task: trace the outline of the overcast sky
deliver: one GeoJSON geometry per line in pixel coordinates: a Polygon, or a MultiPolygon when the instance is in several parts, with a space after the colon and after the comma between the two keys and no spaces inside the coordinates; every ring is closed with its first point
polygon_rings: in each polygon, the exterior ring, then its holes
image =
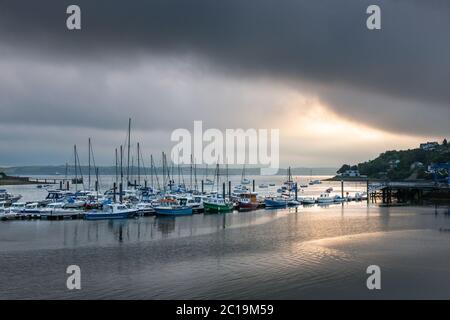
{"type": "Polygon", "coordinates": [[[203,120],[205,128],[279,128],[281,137],[281,164],[296,166],[340,166],[343,162],[354,163],[369,159],[388,149],[414,148],[422,141],[440,139],[450,136],[450,2],[446,0],[348,1],[327,0],[313,1],[289,0],[140,0],[129,2],[114,0],[78,0],[0,1],[0,165],[59,164],[70,161],[73,144],[78,144],[83,162],[87,157],[87,138],[92,137],[97,162],[108,165],[114,163],[114,148],[125,142],[128,116],[133,119],[132,141],[142,143],[144,156],[171,150],[170,133],[177,128],[192,129],[194,120],[203,120]],[[82,8],[82,31],[66,30],[66,7],[76,3],[82,8]],[[370,3],[381,6],[382,30],[371,31],[366,28],[366,9],[370,3]]]}

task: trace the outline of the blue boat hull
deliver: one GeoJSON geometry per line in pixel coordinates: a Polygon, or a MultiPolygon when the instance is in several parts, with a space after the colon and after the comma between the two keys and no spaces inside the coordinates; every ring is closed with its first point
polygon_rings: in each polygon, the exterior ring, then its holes
{"type": "Polygon", "coordinates": [[[165,209],[159,208],[155,208],[155,211],[157,215],[168,215],[172,216],[191,215],[193,214],[192,208],[188,207],[186,208],[173,209],[169,209],[163,208],[165,209]]]}
{"type": "Polygon", "coordinates": [[[85,214],[85,219],[88,220],[96,220],[115,219],[124,219],[133,218],[136,214],[138,212],[134,212],[114,213],[99,213],[97,212],[93,213],[89,213],[89,212],[85,214]]]}
{"type": "Polygon", "coordinates": [[[268,208],[274,208],[285,207],[287,206],[287,202],[285,201],[281,201],[266,199],[265,202],[265,207],[268,208]]]}

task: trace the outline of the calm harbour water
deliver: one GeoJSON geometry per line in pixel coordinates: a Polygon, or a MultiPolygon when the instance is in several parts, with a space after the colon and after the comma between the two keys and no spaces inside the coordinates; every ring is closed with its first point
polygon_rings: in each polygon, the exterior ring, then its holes
{"type": "Polygon", "coordinates": [[[274,299],[353,298],[450,298],[450,231],[449,207],[401,207],[381,208],[367,205],[363,202],[339,205],[302,207],[296,209],[268,210],[223,214],[204,214],[172,218],[145,217],[124,221],[0,221],[0,299],[274,299]],[[380,265],[382,272],[382,290],[370,292],[366,287],[366,267],[373,264],[380,265]],[[73,264],[80,265],[82,289],[69,291],[66,287],[66,267],[73,264]]]}

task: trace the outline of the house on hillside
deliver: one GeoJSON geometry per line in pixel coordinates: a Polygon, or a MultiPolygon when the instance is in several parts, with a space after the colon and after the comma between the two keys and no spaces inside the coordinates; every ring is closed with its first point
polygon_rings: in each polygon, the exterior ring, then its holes
{"type": "Polygon", "coordinates": [[[421,143],[420,145],[420,149],[427,151],[431,151],[436,149],[439,145],[439,143],[437,142],[428,142],[424,143],[421,143]]]}
{"type": "Polygon", "coordinates": [[[424,164],[422,162],[416,161],[412,163],[410,167],[411,171],[412,170],[420,168],[423,168],[424,166],[424,164]]]}
{"type": "Polygon", "coordinates": [[[396,159],[398,160],[391,160],[388,162],[389,166],[390,169],[398,168],[396,167],[400,164],[400,160],[396,159]]]}
{"type": "Polygon", "coordinates": [[[359,177],[360,175],[360,174],[359,170],[355,169],[357,170],[347,170],[341,174],[341,176],[346,177],[359,177]]]}

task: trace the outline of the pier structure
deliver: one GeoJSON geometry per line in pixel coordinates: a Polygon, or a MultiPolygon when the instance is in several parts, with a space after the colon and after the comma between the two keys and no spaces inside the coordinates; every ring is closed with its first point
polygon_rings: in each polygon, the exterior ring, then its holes
{"type": "Polygon", "coordinates": [[[385,181],[383,182],[367,183],[368,197],[372,203],[376,203],[379,201],[385,206],[402,204],[421,203],[426,200],[443,201],[450,201],[450,186],[447,184],[439,184],[435,182],[425,181],[385,181]]]}

